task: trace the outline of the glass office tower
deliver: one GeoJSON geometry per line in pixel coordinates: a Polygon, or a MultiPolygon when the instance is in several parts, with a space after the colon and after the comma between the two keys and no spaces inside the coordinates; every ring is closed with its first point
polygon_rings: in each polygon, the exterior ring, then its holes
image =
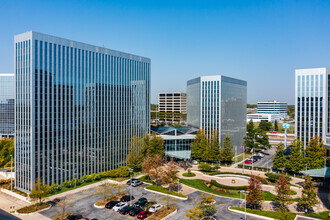
{"type": "Polygon", "coordinates": [[[15,78],[13,73],[0,73],[0,137],[13,137],[15,133],[15,117],[14,113],[15,107],[15,78]]]}
{"type": "Polygon", "coordinates": [[[232,138],[232,142],[238,152],[243,150],[239,147],[243,144],[243,139],[246,132],[246,114],[247,92],[247,82],[240,80],[220,75],[214,76],[203,76],[187,81],[187,125],[199,128],[203,128],[209,136],[216,129],[219,133],[220,143],[227,134],[232,138]]]}
{"type": "Polygon", "coordinates": [[[15,175],[15,187],[24,191],[30,191],[37,179],[41,179],[44,184],[60,184],[65,181],[85,175],[109,170],[125,164],[130,139],[134,135],[142,136],[149,131],[150,105],[150,59],[104,48],[47,35],[31,31],[15,36],[16,109],[15,175]]]}
{"type": "Polygon", "coordinates": [[[314,68],[310,69],[296,69],[295,74],[295,136],[304,142],[305,148],[312,137],[319,136],[324,143],[327,150],[327,155],[330,156],[330,87],[330,68],[314,68]]]}

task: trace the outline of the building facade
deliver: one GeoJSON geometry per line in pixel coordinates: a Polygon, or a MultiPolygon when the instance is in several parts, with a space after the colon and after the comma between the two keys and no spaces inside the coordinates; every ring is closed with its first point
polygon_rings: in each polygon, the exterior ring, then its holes
{"type": "Polygon", "coordinates": [[[15,109],[15,78],[13,73],[0,73],[0,138],[3,137],[14,137],[15,131],[15,113],[14,115],[15,109]]]}
{"type": "Polygon", "coordinates": [[[327,155],[330,156],[330,110],[330,68],[314,68],[310,69],[297,69],[295,72],[295,136],[304,142],[304,147],[312,137],[319,136],[324,143],[327,150],[327,155]]]}
{"type": "Polygon", "coordinates": [[[243,139],[246,133],[246,116],[247,94],[247,82],[245,81],[232,78],[220,75],[214,76],[203,76],[187,81],[187,125],[197,128],[203,128],[208,136],[215,130],[219,132],[220,144],[226,135],[229,135],[232,139],[232,143],[237,151],[241,151],[241,146],[243,143],[243,139]]]}
{"type": "Polygon", "coordinates": [[[151,127],[151,131],[154,132],[162,137],[164,141],[165,154],[167,157],[179,159],[184,160],[190,160],[191,156],[191,144],[194,140],[197,130],[196,128],[188,127],[171,127],[166,125],[162,127],[151,127]]]}
{"type": "Polygon", "coordinates": [[[275,122],[276,119],[277,121],[281,119],[281,118],[280,114],[261,114],[257,113],[255,114],[248,114],[246,115],[247,119],[247,121],[248,123],[251,119],[254,122],[259,122],[264,121],[271,122],[275,122]]]}
{"type": "Polygon", "coordinates": [[[287,117],[287,103],[285,102],[279,102],[275,100],[271,101],[265,102],[258,102],[257,105],[257,113],[262,114],[279,114],[282,119],[283,117],[283,119],[287,117]]]}
{"type": "Polygon", "coordinates": [[[171,92],[169,93],[159,93],[158,103],[159,105],[159,112],[170,112],[181,113],[186,114],[187,112],[186,108],[187,102],[187,94],[183,92],[171,92]]]}
{"type": "Polygon", "coordinates": [[[15,171],[16,172],[15,187],[26,192],[30,191],[37,179],[48,185],[55,183],[60,184],[67,180],[90,174],[109,170],[125,164],[130,140],[133,135],[141,136],[150,130],[149,126],[150,110],[150,59],[52,36],[31,31],[15,36],[16,111],[15,171]]]}

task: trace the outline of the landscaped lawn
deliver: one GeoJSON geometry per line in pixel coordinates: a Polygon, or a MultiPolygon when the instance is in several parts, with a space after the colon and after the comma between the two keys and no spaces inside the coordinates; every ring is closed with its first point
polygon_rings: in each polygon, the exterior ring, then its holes
{"type": "MultiPolygon", "coordinates": [[[[270,211],[256,210],[247,208],[246,211],[253,214],[264,216],[276,219],[279,219],[283,214],[279,212],[274,211],[270,211]]],[[[289,213],[288,220],[294,220],[296,216],[296,214],[294,213],[289,213]]],[[[244,212],[245,210],[245,208],[241,207],[233,207],[232,205],[231,209],[239,210],[244,212]]]]}
{"type": "MultiPolygon", "coordinates": [[[[181,183],[196,189],[210,193],[217,195],[234,198],[241,198],[241,196],[239,192],[239,190],[230,190],[229,189],[230,193],[228,193],[220,191],[216,191],[214,186],[213,186],[210,188],[204,184],[204,180],[198,179],[180,179],[180,181],[181,183]]],[[[264,200],[267,201],[272,201],[275,196],[271,193],[267,191],[264,191],[264,200]]]]}
{"type": "Polygon", "coordinates": [[[323,219],[329,219],[330,213],[330,211],[324,211],[322,212],[312,213],[306,214],[304,215],[311,217],[323,219]]]}
{"type": "Polygon", "coordinates": [[[174,191],[169,190],[163,187],[163,186],[154,185],[150,185],[145,188],[147,189],[163,193],[176,196],[184,198],[187,198],[187,195],[185,195],[178,193],[174,191]]]}

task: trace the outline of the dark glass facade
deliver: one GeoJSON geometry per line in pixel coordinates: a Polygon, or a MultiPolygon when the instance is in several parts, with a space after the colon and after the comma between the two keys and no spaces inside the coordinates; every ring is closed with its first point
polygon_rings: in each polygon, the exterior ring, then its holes
{"type": "Polygon", "coordinates": [[[15,91],[14,93],[15,87],[15,79],[14,74],[0,73],[0,137],[13,137],[15,133],[15,116],[14,112],[15,108],[15,91]]]}

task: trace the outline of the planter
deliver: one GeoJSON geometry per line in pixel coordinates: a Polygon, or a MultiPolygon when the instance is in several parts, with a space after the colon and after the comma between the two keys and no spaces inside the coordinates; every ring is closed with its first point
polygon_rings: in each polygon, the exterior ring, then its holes
{"type": "Polygon", "coordinates": [[[37,213],[42,211],[47,210],[51,208],[51,206],[48,207],[34,212],[28,213],[19,213],[16,211],[15,210],[15,214],[20,215],[24,215],[22,216],[27,215],[29,215],[37,213]]]}
{"type": "Polygon", "coordinates": [[[96,205],[96,203],[94,203],[94,207],[100,209],[105,208],[105,205],[101,206],[96,205]]]}

